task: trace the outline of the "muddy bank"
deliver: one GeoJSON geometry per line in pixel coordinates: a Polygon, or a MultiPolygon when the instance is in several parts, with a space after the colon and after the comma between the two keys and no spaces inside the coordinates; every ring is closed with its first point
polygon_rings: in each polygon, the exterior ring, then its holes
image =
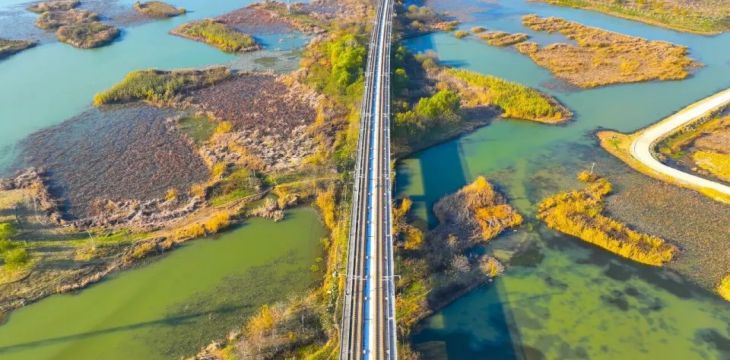
{"type": "Polygon", "coordinates": [[[202,159],[196,154],[190,143],[165,121],[176,112],[144,106],[113,107],[107,110],[91,109],[57,126],[37,132],[22,142],[21,167],[31,166],[47,170],[51,193],[61,202],[60,206],[68,217],[72,219],[99,215],[105,211],[103,200],[119,201],[133,199],[145,201],[161,198],[172,187],[184,193],[192,185],[207,179],[209,171],[202,159]]]}
{"type": "Polygon", "coordinates": [[[272,169],[288,168],[299,164],[303,158],[313,152],[315,144],[312,135],[307,132],[307,128],[314,122],[316,115],[314,108],[317,101],[316,95],[298,85],[286,85],[282,79],[270,74],[241,74],[218,84],[191,92],[188,101],[193,108],[203,111],[222,121],[229,121],[234,129],[229,135],[234,142],[245,147],[272,169]]]}

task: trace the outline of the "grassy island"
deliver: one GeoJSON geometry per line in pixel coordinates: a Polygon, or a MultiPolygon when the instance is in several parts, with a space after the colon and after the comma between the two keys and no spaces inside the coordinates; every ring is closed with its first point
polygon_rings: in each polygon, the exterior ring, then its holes
{"type": "Polygon", "coordinates": [[[9,40],[0,38],[0,59],[5,58],[29,48],[34,46],[37,44],[33,41],[17,40],[9,40]]]}
{"type": "Polygon", "coordinates": [[[730,8],[725,1],[704,0],[694,1],[689,6],[687,2],[679,0],[620,1],[602,0],[539,0],[550,4],[591,10],[606,13],[612,15],[680,31],[703,34],[716,34],[730,30],[730,23],[727,19],[730,15],[730,8]]]}
{"type": "Polygon", "coordinates": [[[444,82],[455,89],[462,97],[462,103],[468,107],[495,105],[502,109],[502,116],[506,118],[514,118],[553,124],[567,121],[572,117],[572,113],[555,99],[536,90],[523,85],[505,80],[492,76],[461,69],[449,69],[444,69],[444,82]]]}
{"type": "Polygon", "coordinates": [[[402,275],[397,285],[396,309],[400,330],[405,336],[417,322],[471,289],[495,277],[503,271],[503,267],[498,260],[489,255],[467,256],[468,251],[475,247],[486,243],[506,230],[520,225],[523,219],[492,186],[485,178],[480,176],[472,183],[465,186],[457,192],[441,199],[434,207],[434,211],[439,221],[439,225],[425,235],[416,227],[407,223],[407,215],[412,203],[406,197],[394,211],[395,235],[398,239],[398,268],[402,275]]]}
{"type": "Polygon", "coordinates": [[[510,33],[499,31],[489,31],[487,32],[482,32],[479,36],[482,40],[486,41],[490,45],[503,47],[512,45],[526,41],[529,37],[527,34],[521,33],[510,34],[510,33]]]}
{"type": "Polygon", "coordinates": [[[172,34],[195,40],[200,41],[213,46],[225,52],[234,53],[248,52],[258,50],[260,47],[252,36],[238,31],[231,27],[223,23],[210,19],[184,24],[173,30],[172,34]]]}
{"type": "Polygon", "coordinates": [[[56,33],[59,40],[78,48],[86,49],[99,47],[107,44],[113,41],[119,35],[119,31],[116,27],[96,21],[61,26],[56,33]]]}
{"type": "Polygon", "coordinates": [[[110,89],[95,95],[93,101],[94,105],[98,106],[106,104],[130,102],[140,100],[144,100],[156,103],[163,103],[171,101],[182,92],[209,85],[222,81],[230,76],[230,71],[224,67],[216,67],[203,70],[182,70],[172,71],[150,70],[135,71],[130,73],[119,83],[110,89]]]}
{"type": "Polygon", "coordinates": [[[186,13],[186,10],[183,8],[176,8],[176,7],[161,1],[150,1],[142,3],[140,2],[135,2],[133,6],[136,11],[144,15],[155,18],[166,18],[178,16],[186,13]]]}
{"type": "Polygon", "coordinates": [[[414,151],[485,125],[498,116],[506,118],[519,119],[551,124],[561,123],[571,119],[573,114],[556,99],[531,88],[495,77],[465,70],[448,68],[438,65],[435,58],[421,55],[414,57],[400,46],[396,51],[393,74],[393,88],[396,95],[393,126],[394,150],[397,156],[414,151]]]}
{"type": "Polygon", "coordinates": [[[608,180],[591,173],[584,171],[578,174],[578,179],[586,184],[585,188],[581,190],[562,193],[546,198],[539,204],[538,213],[538,218],[543,221],[551,228],[598,246],[626,258],[645,264],[656,266],[661,266],[672,260],[677,251],[676,247],[655,236],[634,231],[626,225],[603,215],[604,205],[604,197],[612,192],[612,185],[608,180]]]}
{"type": "Polygon", "coordinates": [[[524,42],[516,45],[516,49],[529,57],[537,64],[549,70],[556,76],[578,87],[589,88],[612,84],[637,82],[653,80],[680,80],[688,77],[691,69],[700,65],[688,57],[688,48],[662,41],[652,41],[637,37],[625,35],[587,26],[555,17],[542,18],[535,15],[523,16],[523,24],[534,31],[558,32],[570,39],[576,41],[577,45],[557,43],[542,47],[533,42],[524,42]]]}

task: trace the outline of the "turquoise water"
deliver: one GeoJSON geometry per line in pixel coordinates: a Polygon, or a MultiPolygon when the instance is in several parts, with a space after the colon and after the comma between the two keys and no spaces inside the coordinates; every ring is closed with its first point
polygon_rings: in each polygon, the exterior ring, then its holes
{"type": "MultiPolygon", "coordinates": [[[[499,280],[467,295],[426,320],[412,338],[413,346],[430,358],[549,359],[560,358],[631,359],[718,359],[730,357],[730,306],[708,291],[702,290],[674,272],[634,264],[548,230],[535,221],[516,233],[493,241],[488,247],[504,258],[523,253],[499,280]]],[[[693,57],[706,65],[687,80],[612,86],[589,90],[567,90],[549,73],[512,49],[491,47],[476,38],[456,39],[452,34],[440,33],[409,40],[407,44],[415,52],[434,50],[444,64],[494,75],[534,87],[557,97],[576,113],[575,120],[564,126],[550,126],[512,120],[499,120],[471,134],[422,152],[399,162],[396,194],[411,196],[418,216],[434,225],[433,217],[428,210],[438,198],[453,192],[480,174],[494,180],[525,215],[534,216],[536,203],[547,194],[577,186],[573,178],[578,170],[592,167],[619,182],[632,172],[598,148],[592,132],[602,127],[630,132],[657,121],[691,103],[730,86],[730,34],[712,37],[683,34],[589,12],[518,1],[488,2],[439,2],[439,6],[454,13],[469,8],[469,21],[461,25],[465,30],[477,25],[496,30],[533,33],[520,24],[520,16],[530,13],[562,17],[618,32],[687,45],[693,57]]],[[[554,42],[556,35],[536,37],[538,42],[554,42]]]]}
{"type": "Polygon", "coordinates": [[[0,326],[0,359],[169,359],[192,355],[201,347],[243,325],[246,319],[263,304],[286,300],[287,296],[300,295],[317,282],[321,274],[309,271],[310,267],[321,254],[320,238],[325,234],[314,211],[309,209],[297,209],[287,213],[286,219],[279,223],[258,219],[250,220],[243,225],[214,238],[202,239],[190,242],[159,260],[132,270],[114,274],[102,282],[75,294],[56,295],[11,313],[8,323],[0,326]]]}

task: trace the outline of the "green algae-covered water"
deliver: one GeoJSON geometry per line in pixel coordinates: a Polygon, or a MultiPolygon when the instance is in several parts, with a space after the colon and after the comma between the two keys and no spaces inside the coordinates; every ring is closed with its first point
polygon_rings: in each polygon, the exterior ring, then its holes
{"type": "MultiPolygon", "coordinates": [[[[545,228],[534,219],[519,230],[492,241],[486,248],[507,261],[508,268],[503,277],[461,298],[422,322],[410,339],[414,348],[430,359],[730,359],[730,304],[697,285],[680,271],[652,268],[627,261],[545,228]]],[[[494,75],[535,87],[557,97],[577,114],[574,121],[564,126],[549,126],[520,121],[499,119],[472,134],[427,150],[399,162],[396,195],[412,197],[418,216],[434,226],[434,219],[428,210],[438,198],[453,192],[479,175],[487,175],[528,218],[534,218],[536,203],[549,194],[579,186],[573,178],[578,171],[592,166],[616,184],[617,193],[639,182],[649,182],[601,150],[591,132],[603,127],[629,132],[652,123],[697,100],[730,86],[730,34],[712,37],[683,34],[599,14],[520,1],[483,2],[467,0],[434,3],[437,8],[467,17],[462,29],[478,25],[488,29],[532,34],[537,42],[565,41],[557,35],[536,34],[520,24],[520,16],[531,13],[547,16],[558,16],[614,31],[689,46],[691,56],[705,65],[688,80],[622,85],[589,90],[566,89],[546,71],[512,49],[491,47],[474,37],[458,40],[451,34],[439,33],[409,40],[407,44],[413,52],[435,51],[444,64],[494,75]]],[[[716,233],[730,243],[730,212],[705,214],[716,219],[721,228],[716,233]]],[[[671,222],[685,221],[690,228],[694,221],[662,213],[671,222]]],[[[646,206],[644,213],[656,212],[660,209],[646,206]]],[[[689,264],[676,267],[682,269],[702,266],[689,264]]],[[[631,224],[641,224],[641,219],[628,219],[631,224]]],[[[729,273],[730,264],[719,264],[729,273]]],[[[681,256],[677,263],[689,262],[681,256]]],[[[711,251],[728,251],[723,247],[711,251]]],[[[696,209],[702,216],[703,206],[696,209]]]]}
{"type": "Polygon", "coordinates": [[[325,234],[314,211],[309,209],[297,209],[288,212],[285,220],[279,223],[256,218],[216,237],[191,241],[162,258],[134,269],[114,274],[100,283],[74,294],[55,295],[12,313],[7,322],[0,327],[0,359],[171,359],[190,356],[213,339],[225,337],[228,331],[239,329],[246,319],[264,304],[284,300],[289,296],[300,295],[317,282],[322,274],[308,270],[321,253],[320,239],[325,234]]]}

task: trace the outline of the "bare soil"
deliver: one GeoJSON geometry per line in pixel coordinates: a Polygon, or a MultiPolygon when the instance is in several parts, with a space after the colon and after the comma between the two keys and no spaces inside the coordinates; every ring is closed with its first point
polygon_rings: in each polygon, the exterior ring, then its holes
{"type": "Polygon", "coordinates": [[[167,190],[173,188],[186,191],[192,184],[207,180],[209,171],[204,162],[195,152],[190,142],[165,122],[175,112],[143,106],[130,107],[117,107],[107,110],[91,109],[57,126],[37,132],[23,142],[22,162],[24,166],[33,166],[47,170],[51,193],[57,198],[62,200],[61,206],[66,216],[73,218],[92,216],[98,211],[94,206],[100,199],[118,201],[130,199],[151,200],[163,197],[167,190]]]}

